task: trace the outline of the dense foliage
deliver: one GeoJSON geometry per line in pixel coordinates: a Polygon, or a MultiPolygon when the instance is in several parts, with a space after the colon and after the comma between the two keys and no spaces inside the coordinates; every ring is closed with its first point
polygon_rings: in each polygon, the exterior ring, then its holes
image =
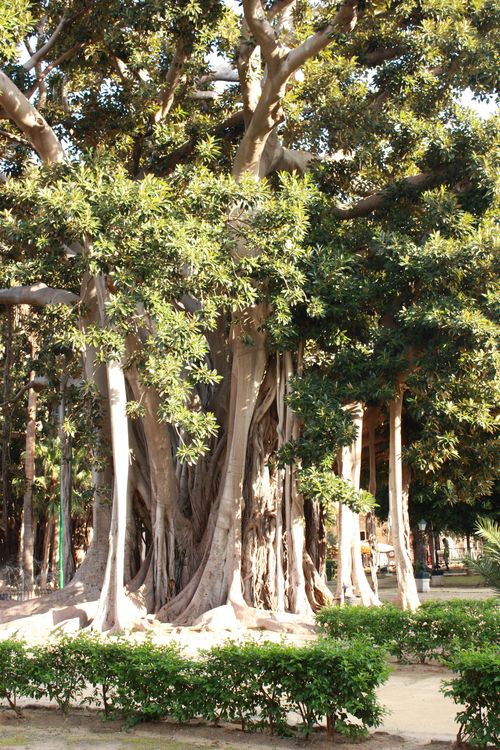
{"type": "Polygon", "coordinates": [[[34,648],[15,640],[0,641],[1,695],[15,708],[16,697],[48,698],[56,701],[63,712],[76,702],[102,707],[107,714],[123,718],[128,725],[141,721],[165,719],[184,721],[196,718],[212,722],[221,720],[240,723],[242,728],[269,729],[271,733],[290,734],[295,730],[309,734],[326,720],[329,732],[347,732],[378,725],[384,712],[375,695],[376,688],[388,678],[384,651],[358,641],[348,643],[320,642],[300,647],[269,643],[228,643],[205,652],[199,660],[193,661],[183,656],[175,646],[157,646],[148,641],[135,644],[121,640],[102,640],[88,636],[78,636],[34,648]],[[295,729],[288,724],[290,712],[300,715],[301,722],[295,729]]]}
{"type": "Polygon", "coordinates": [[[388,603],[376,608],[349,607],[345,608],[325,608],[317,614],[316,619],[322,630],[329,639],[349,639],[359,635],[372,640],[377,645],[385,648],[401,662],[417,661],[422,663],[431,659],[445,659],[462,650],[486,648],[495,644],[500,644],[500,613],[497,599],[492,599],[481,601],[456,599],[447,601],[428,601],[423,603],[417,612],[406,612],[388,603]]]}
{"type": "Polygon", "coordinates": [[[500,653],[497,646],[477,651],[461,651],[449,661],[449,667],[459,675],[444,684],[443,692],[465,708],[457,713],[456,719],[460,727],[457,739],[459,743],[466,742],[471,746],[481,748],[498,747],[500,740],[500,718],[498,708],[498,697],[500,689],[500,653]]]}

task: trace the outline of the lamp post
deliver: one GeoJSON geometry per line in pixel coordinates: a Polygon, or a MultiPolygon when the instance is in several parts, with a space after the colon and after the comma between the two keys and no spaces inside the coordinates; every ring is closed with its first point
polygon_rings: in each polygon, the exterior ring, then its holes
{"type": "Polygon", "coordinates": [[[420,564],[415,576],[417,591],[422,592],[428,592],[430,589],[430,575],[427,568],[427,563],[425,549],[425,530],[427,525],[425,519],[420,519],[417,524],[420,537],[420,547],[421,557],[420,564]]]}

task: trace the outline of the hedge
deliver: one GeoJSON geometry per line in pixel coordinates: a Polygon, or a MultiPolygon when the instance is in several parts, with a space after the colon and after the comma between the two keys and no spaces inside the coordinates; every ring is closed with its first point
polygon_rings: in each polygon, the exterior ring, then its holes
{"type": "Polygon", "coordinates": [[[368,643],[357,640],[350,642],[321,641],[299,647],[268,643],[228,643],[203,653],[199,660],[186,659],[175,646],[156,646],[148,641],[135,645],[120,639],[101,640],[96,636],[83,634],[75,638],[66,637],[52,644],[31,647],[21,641],[11,640],[0,642],[0,694],[15,711],[18,697],[47,698],[55,700],[64,712],[75,702],[101,707],[108,715],[122,717],[128,725],[144,720],[169,718],[178,721],[197,719],[215,722],[221,721],[238,722],[245,728],[257,729],[265,727],[280,734],[290,733],[289,714],[297,714],[300,722],[295,729],[308,734],[325,721],[330,735],[334,730],[352,732],[379,725],[384,711],[376,699],[375,689],[387,679],[389,672],[385,651],[368,643]]]}
{"type": "Polygon", "coordinates": [[[335,639],[351,638],[357,635],[368,637],[377,645],[385,648],[401,662],[418,661],[422,663],[430,659],[446,659],[463,649],[480,649],[500,642],[500,611],[497,598],[479,601],[470,600],[430,601],[425,603],[415,612],[403,611],[389,603],[376,608],[368,608],[355,606],[323,608],[316,616],[320,628],[327,637],[335,639]]]}
{"type": "Polygon", "coordinates": [[[457,713],[456,719],[460,726],[457,742],[460,747],[465,740],[472,747],[485,748],[491,746],[497,749],[500,745],[500,650],[494,647],[480,651],[464,651],[456,653],[448,662],[448,666],[459,676],[444,683],[442,690],[445,695],[451,696],[456,703],[463,705],[464,709],[457,713]]]}

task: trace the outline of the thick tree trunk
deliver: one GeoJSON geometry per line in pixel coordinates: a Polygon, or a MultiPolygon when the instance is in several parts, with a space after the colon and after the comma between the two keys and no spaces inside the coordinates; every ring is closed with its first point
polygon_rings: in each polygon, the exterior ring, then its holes
{"type": "Polygon", "coordinates": [[[401,433],[403,394],[399,393],[390,403],[389,423],[390,429],[389,468],[389,508],[392,524],[392,536],[400,601],[403,609],[415,610],[420,604],[418,596],[410,553],[407,527],[403,486],[402,445],[401,433]]]}
{"type": "MultiPolygon", "coordinates": [[[[23,504],[22,554],[22,568],[23,590],[27,592],[32,592],[34,581],[34,523],[33,500],[33,486],[35,474],[36,417],[37,409],[37,392],[34,388],[30,388],[28,394],[28,407],[25,444],[25,486],[23,504]]],[[[30,383],[35,378],[36,374],[33,370],[30,375],[30,383]]]]}
{"type": "Polygon", "coordinates": [[[260,388],[265,372],[267,357],[264,332],[262,328],[267,312],[266,307],[258,306],[241,312],[232,327],[232,342],[233,354],[231,400],[228,424],[226,456],[214,530],[204,561],[188,586],[170,603],[163,607],[159,614],[160,619],[180,618],[181,622],[192,622],[203,613],[226,603],[243,610],[246,606],[241,578],[243,490],[249,432],[260,388]]]}
{"type": "MultiPolygon", "coordinates": [[[[365,574],[362,561],[361,548],[359,516],[343,504],[340,510],[339,533],[339,549],[336,599],[341,605],[345,598],[352,597],[354,591],[360,596],[363,606],[380,605],[378,597],[371,589],[365,574]]],[[[350,483],[355,489],[359,489],[360,485],[362,443],[363,409],[362,404],[355,404],[350,407],[353,421],[357,429],[357,436],[351,445],[343,448],[341,455],[341,474],[344,480],[350,483]]]]}

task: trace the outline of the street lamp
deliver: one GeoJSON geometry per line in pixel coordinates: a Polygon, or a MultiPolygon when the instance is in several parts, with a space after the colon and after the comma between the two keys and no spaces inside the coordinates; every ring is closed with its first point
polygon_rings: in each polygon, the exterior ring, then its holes
{"type": "Polygon", "coordinates": [[[420,535],[420,539],[421,555],[420,566],[415,576],[418,591],[423,592],[428,592],[430,589],[430,579],[431,577],[427,569],[427,565],[425,549],[425,530],[427,525],[426,521],[422,517],[417,524],[420,535]]]}

